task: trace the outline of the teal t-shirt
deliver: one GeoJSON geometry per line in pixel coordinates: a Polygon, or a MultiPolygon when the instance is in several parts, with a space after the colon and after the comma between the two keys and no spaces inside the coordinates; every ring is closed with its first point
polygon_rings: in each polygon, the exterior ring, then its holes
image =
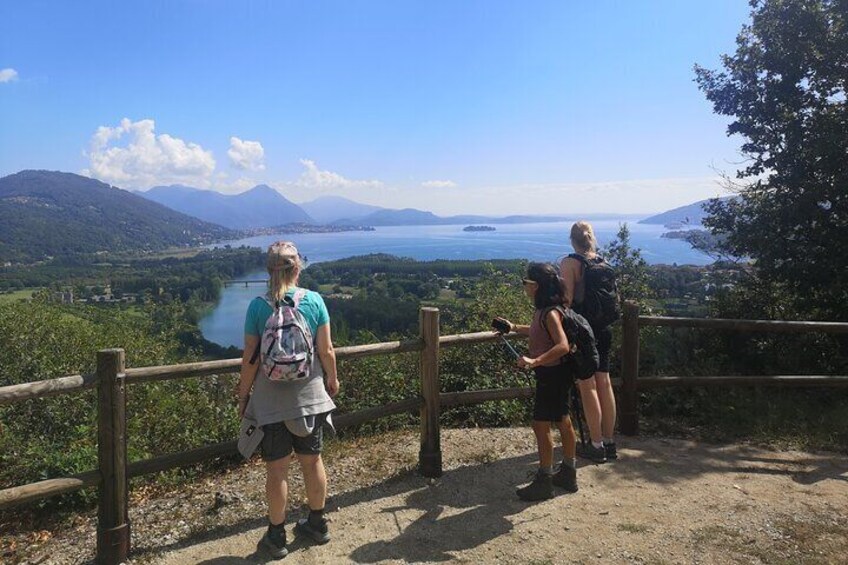
{"type": "MultiPolygon", "coordinates": [[[[326,391],[323,377],[324,372],[318,355],[313,355],[311,377],[288,382],[271,382],[260,369],[253,384],[254,391],[247,408],[246,416],[260,426],[310,415],[327,413],[335,409],[335,405],[326,391]]],[[[298,306],[298,310],[302,313],[315,338],[319,327],[329,323],[329,315],[325,304],[320,294],[308,290],[298,306]]],[[[261,337],[268,317],[273,313],[272,307],[262,297],[257,297],[250,303],[245,321],[245,334],[261,337]]],[[[290,297],[297,289],[293,289],[286,294],[290,297]]]]}
{"type": "MultiPolygon", "coordinates": [[[[317,335],[318,328],[330,322],[328,311],[321,295],[313,291],[307,290],[305,295],[299,304],[298,309],[304,317],[311,330],[314,339],[317,335]]],[[[261,336],[268,318],[273,313],[273,309],[265,299],[257,296],[250,304],[246,315],[244,331],[247,335],[261,336]]],[[[286,296],[291,297],[297,289],[288,290],[286,296]]]]}

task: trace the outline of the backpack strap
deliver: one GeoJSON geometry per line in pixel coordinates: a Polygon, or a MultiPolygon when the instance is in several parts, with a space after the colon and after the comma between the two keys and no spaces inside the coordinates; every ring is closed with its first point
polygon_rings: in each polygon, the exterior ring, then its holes
{"type": "MultiPolygon", "coordinates": [[[[551,341],[553,342],[553,338],[551,333],[546,324],[547,315],[550,311],[555,310],[561,315],[560,324],[564,324],[567,315],[566,308],[560,305],[552,306],[545,309],[542,314],[541,321],[543,327],[546,331],[551,341]]],[[[567,355],[574,353],[577,349],[577,345],[568,340],[567,332],[563,326],[563,330],[566,335],[566,340],[568,341],[569,349],[567,355]]]]}
{"type": "Polygon", "coordinates": [[[583,265],[584,269],[590,265],[589,261],[584,255],[576,253],[572,253],[567,256],[578,261],[583,265]]]}
{"type": "Polygon", "coordinates": [[[563,307],[558,305],[548,307],[543,311],[540,317],[540,322],[547,333],[552,342],[553,340],[552,335],[546,323],[547,316],[550,311],[556,310],[560,314],[561,318],[560,324],[564,316],[563,307]]]}
{"type": "Polygon", "coordinates": [[[292,297],[293,307],[297,309],[300,303],[306,295],[308,291],[302,288],[297,288],[294,293],[292,297]]]}
{"type": "MultiPolygon", "coordinates": [[[[256,361],[259,356],[261,348],[261,334],[260,339],[250,359],[249,364],[253,365],[256,361]]],[[[273,309],[275,309],[274,303],[266,296],[257,296],[257,298],[263,300],[267,304],[273,309]]]]}

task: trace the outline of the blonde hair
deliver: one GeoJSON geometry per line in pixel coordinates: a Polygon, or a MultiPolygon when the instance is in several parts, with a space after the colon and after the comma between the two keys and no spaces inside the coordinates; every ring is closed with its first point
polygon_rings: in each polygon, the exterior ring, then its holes
{"type": "Polygon", "coordinates": [[[570,237],[572,245],[577,252],[582,254],[595,252],[597,248],[597,243],[593,229],[590,223],[583,221],[579,221],[574,223],[571,229],[570,237]]]}
{"type": "Polygon", "coordinates": [[[269,297],[275,301],[281,301],[289,289],[295,285],[302,266],[300,256],[296,247],[292,242],[284,241],[278,241],[269,246],[267,254],[267,269],[270,276],[269,285],[269,297]]]}

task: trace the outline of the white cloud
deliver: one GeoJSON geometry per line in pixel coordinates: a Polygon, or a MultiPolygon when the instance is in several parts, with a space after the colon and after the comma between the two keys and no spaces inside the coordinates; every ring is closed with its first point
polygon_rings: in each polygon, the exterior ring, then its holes
{"type": "Polygon", "coordinates": [[[0,83],[12,82],[18,80],[18,73],[15,69],[11,68],[7,68],[0,70],[0,83]]]}
{"type": "Polygon", "coordinates": [[[260,171],[265,170],[264,157],[264,149],[259,141],[249,141],[240,139],[232,135],[230,139],[230,147],[227,153],[230,160],[231,165],[241,170],[260,171]]]}
{"type": "Polygon", "coordinates": [[[92,137],[88,157],[91,165],[82,173],[115,185],[128,188],[145,188],[161,184],[184,184],[204,188],[210,187],[216,164],[211,151],[206,150],[198,144],[184,141],[167,134],[155,135],[155,123],[151,118],[133,122],[125,117],[117,127],[100,126],[92,137]]]}
{"type": "Polygon", "coordinates": [[[243,192],[261,183],[261,182],[249,177],[230,178],[227,173],[221,172],[217,174],[212,188],[216,191],[225,194],[235,194],[243,192]]]}
{"type": "Polygon", "coordinates": [[[333,172],[319,169],[317,165],[314,161],[307,159],[301,159],[300,162],[305,168],[298,179],[294,184],[299,187],[314,189],[320,191],[325,191],[335,189],[366,188],[380,188],[385,185],[379,180],[354,180],[348,179],[341,175],[333,172]]]}
{"type": "Polygon", "coordinates": [[[432,180],[430,181],[426,181],[421,184],[422,187],[427,188],[454,188],[458,185],[454,182],[449,180],[432,180]]]}

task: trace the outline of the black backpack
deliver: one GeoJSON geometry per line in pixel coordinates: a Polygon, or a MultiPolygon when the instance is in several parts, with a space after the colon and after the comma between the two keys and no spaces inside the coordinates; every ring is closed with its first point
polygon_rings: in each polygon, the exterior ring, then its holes
{"type": "Polygon", "coordinates": [[[621,317],[615,269],[601,257],[597,256],[594,260],[590,260],[579,254],[570,254],[569,257],[580,261],[583,266],[583,274],[584,296],[582,302],[573,306],[576,312],[586,318],[593,328],[602,329],[617,321],[621,317]]]}
{"type": "Polygon", "coordinates": [[[560,306],[553,306],[542,312],[542,323],[552,340],[553,339],[545,323],[549,311],[556,310],[560,313],[565,334],[572,351],[563,357],[561,362],[570,366],[576,379],[581,380],[592,376],[597,370],[600,361],[592,328],[588,321],[582,316],[571,309],[560,306]]]}

